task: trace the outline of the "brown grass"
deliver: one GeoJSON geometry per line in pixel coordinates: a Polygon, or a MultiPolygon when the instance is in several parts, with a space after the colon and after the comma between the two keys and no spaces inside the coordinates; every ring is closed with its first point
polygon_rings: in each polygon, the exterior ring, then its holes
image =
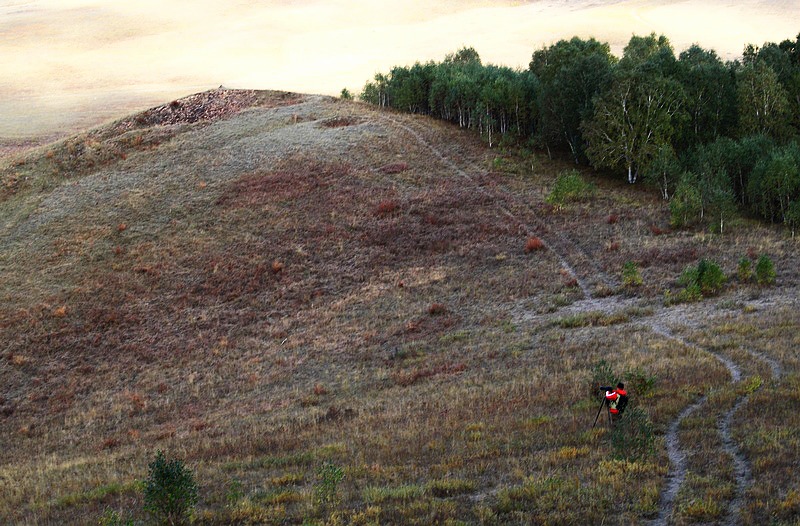
{"type": "MultiPolygon", "coordinates": [[[[657,378],[653,390],[632,400],[648,413],[660,435],[685,406],[705,392],[710,402],[680,432],[691,458],[686,497],[680,497],[678,521],[717,520],[712,502],[729,503],[733,479],[713,424],[746,386],[730,384],[726,369],[707,353],[666,340],[646,328],[650,318],[679,328],[683,336],[747,364],[745,344],[781,362],[785,375],[771,380],[769,367],[756,360],[744,373],[768,379],[735,417],[733,434],[752,463],[755,482],[747,491],[743,516],[749,521],[790,520],[797,508],[795,418],[797,315],[781,305],[797,283],[794,243],[781,233],[759,225],[742,225],[726,238],[691,230],[653,235],[648,226],[665,224],[669,214],[655,194],[600,179],[596,199],[558,212],[541,204],[543,190],[565,166],[538,158],[535,172],[485,173],[495,153],[448,125],[330,100],[255,94],[262,106],[192,124],[131,123],[129,131],[97,130],[100,147],[75,137],[25,162],[26,184],[14,182],[3,198],[0,264],[5,270],[0,303],[0,444],[0,477],[15,483],[0,486],[0,523],[96,522],[107,508],[143,520],[138,485],[156,448],[179,455],[196,472],[202,496],[196,519],[199,524],[323,521],[346,523],[600,523],[636,523],[655,515],[668,464],[661,440],[654,457],[636,462],[610,460],[607,428],[590,429],[598,401],[587,395],[592,370],[601,358],[623,375],[638,371],[657,378]],[[784,291],[737,285],[711,301],[664,309],[663,295],[686,265],[710,256],[731,273],[749,246],[774,257],[784,291]],[[519,250],[538,236],[542,220],[576,247],[568,262],[583,276],[599,270],[618,276],[625,261],[639,263],[645,283],[634,298],[609,295],[600,306],[582,304],[581,292],[553,250],[519,250]],[[331,461],[345,470],[337,505],[325,510],[312,501],[318,467],[331,461]],[[121,145],[128,158],[88,164],[87,150],[121,145]],[[453,161],[468,179],[433,154],[431,147],[453,161]],[[386,117],[418,130],[423,143],[386,117]]],[[[166,116],[188,110],[184,101],[163,108],[166,116]]]]}

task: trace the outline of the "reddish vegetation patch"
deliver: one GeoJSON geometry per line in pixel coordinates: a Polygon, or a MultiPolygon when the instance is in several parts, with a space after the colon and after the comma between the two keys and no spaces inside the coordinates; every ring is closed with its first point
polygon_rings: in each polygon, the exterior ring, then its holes
{"type": "Polygon", "coordinates": [[[683,264],[694,261],[698,258],[698,249],[688,246],[679,247],[663,249],[658,247],[653,247],[643,252],[640,256],[638,260],[639,265],[643,267],[648,267],[652,265],[663,264],[683,264]]]}
{"type": "Polygon", "coordinates": [[[606,218],[606,222],[609,224],[614,224],[618,222],[619,218],[620,217],[616,214],[611,214],[606,218]]]}
{"type": "Polygon", "coordinates": [[[217,204],[231,207],[250,206],[278,200],[290,200],[308,197],[309,193],[317,191],[323,192],[339,178],[349,175],[352,167],[343,163],[299,162],[288,158],[278,170],[267,173],[260,172],[243,176],[237,181],[218,199],[217,204]]]}
{"type": "Polygon", "coordinates": [[[439,315],[446,313],[447,309],[445,305],[441,303],[434,303],[428,307],[428,314],[432,316],[439,315]]]}
{"type": "Polygon", "coordinates": [[[362,119],[354,117],[335,117],[337,118],[328,119],[321,122],[322,127],[333,128],[344,127],[359,124],[363,122],[362,119]]]}
{"type": "Polygon", "coordinates": [[[666,230],[661,228],[656,225],[650,225],[649,228],[650,231],[653,235],[658,236],[669,232],[669,230],[666,230]]]}
{"type": "Polygon", "coordinates": [[[422,379],[429,378],[440,375],[446,375],[459,374],[467,369],[466,363],[460,362],[458,363],[448,363],[429,368],[421,367],[416,367],[412,369],[398,371],[394,373],[393,378],[396,384],[400,386],[405,387],[412,385],[422,379]]]}
{"type": "Polygon", "coordinates": [[[374,215],[381,217],[384,217],[392,214],[398,210],[398,206],[396,202],[392,200],[384,200],[379,203],[374,212],[374,215]]]}
{"type": "Polygon", "coordinates": [[[533,251],[540,250],[545,248],[544,242],[540,238],[536,237],[530,237],[526,242],[525,248],[525,252],[528,253],[533,251]]]}
{"type": "Polygon", "coordinates": [[[409,165],[404,162],[399,162],[397,163],[393,163],[387,164],[379,168],[379,172],[380,171],[385,174],[390,175],[401,173],[409,169],[409,165]]]}

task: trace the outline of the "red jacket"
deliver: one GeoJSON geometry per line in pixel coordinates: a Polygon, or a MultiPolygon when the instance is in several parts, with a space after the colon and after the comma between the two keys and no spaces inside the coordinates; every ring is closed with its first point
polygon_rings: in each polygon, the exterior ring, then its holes
{"type": "Polygon", "coordinates": [[[613,414],[618,414],[617,404],[619,400],[620,396],[627,396],[627,392],[624,390],[617,387],[614,391],[606,392],[605,398],[608,400],[609,406],[609,411],[613,414]]]}

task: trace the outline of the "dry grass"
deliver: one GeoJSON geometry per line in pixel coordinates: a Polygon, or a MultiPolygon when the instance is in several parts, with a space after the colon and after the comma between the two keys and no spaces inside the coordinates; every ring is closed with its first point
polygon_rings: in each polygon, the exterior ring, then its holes
{"type": "Polygon", "coordinates": [[[141,519],[138,485],[156,448],[184,458],[200,480],[199,524],[284,522],[395,523],[637,522],[655,516],[668,465],[661,440],[652,459],[635,462],[611,460],[606,428],[590,429],[598,401],[587,395],[592,368],[604,357],[617,372],[656,377],[654,389],[632,401],[647,411],[659,434],[700,393],[712,394],[709,403],[680,429],[691,455],[688,487],[699,500],[679,497],[678,522],[713,520],[720,512],[708,503],[731,501],[732,473],[711,423],[727,410],[754,375],[769,378],[733,418],[733,435],[751,462],[756,483],[747,491],[743,516],[757,522],[769,516],[789,521],[798,507],[794,405],[797,372],[795,310],[782,307],[796,283],[793,240],[760,225],[741,225],[726,237],[666,230],[668,213],[653,194],[600,179],[595,199],[556,211],[542,204],[548,186],[565,165],[538,158],[491,162],[496,155],[451,126],[327,99],[262,93],[246,95],[237,111],[194,122],[168,120],[179,111],[194,116],[190,103],[162,107],[166,122],[132,119],[135,130],[102,129],[51,146],[3,173],[0,256],[5,283],[0,299],[0,443],[0,479],[0,518],[3,522],[80,523],[111,508],[141,519]],[[723,296],[696,305],[663,308],[662,297],[686,265],[709,256],[731,273],[748,249],[774,257],[784,292],[733,284],[723,296]],[[581,304],[582,293],[556,253],[528,246],[544,222],[575,246],[568,261],[580,277],[601,272],[618,277],[625,260],[639,263],[645,283],[632,298],[610,294],[603,304],[581,304]],[[725,368],[708,353],[668,341],[646,328],[651,319],[682,328],[682,336],[746,364],[745,344],[780,363],[784,376],[772,379],[767,361],[743,369],[747,378],[733,386],[725,368]],[[313,502],[318,467],[327,460],[345,469],[336,506],[324,508],[313,502]],[[86,137],[102,137],[90,160],[86,137]],[[513,167],[509,172],[487,171],[497,165],[513,167]],[[415,137],[391,120],[420,131],[415,137]]]}

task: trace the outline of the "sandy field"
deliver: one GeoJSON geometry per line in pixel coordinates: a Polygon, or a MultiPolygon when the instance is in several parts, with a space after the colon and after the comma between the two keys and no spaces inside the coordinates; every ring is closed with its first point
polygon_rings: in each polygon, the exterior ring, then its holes
{"type": "Polygon", "coordinates": [[[670,38],[677,52],[695,43],[715,49],[725,60],[738,57],[745,44],[794,38],[800,27],[798,1],[745,0],[623,1],[583,0],[502,1],[408,0],[394,3],[390,11],[386,3],[362,0],[226,2],[206,0],[144,0],[128,3],[99,0],[0,0],[0,149],[0,153],[91,126],[170,99],[219,86],[334,94],[346,87],[355,93],[377,72],[416,61],[441,60],[445,54],[466,45],[476,47],[484,61],[525,68],[534,49],[574,35],[608,41],[618,55],[632,34],[663,33],[670,38]]]}

